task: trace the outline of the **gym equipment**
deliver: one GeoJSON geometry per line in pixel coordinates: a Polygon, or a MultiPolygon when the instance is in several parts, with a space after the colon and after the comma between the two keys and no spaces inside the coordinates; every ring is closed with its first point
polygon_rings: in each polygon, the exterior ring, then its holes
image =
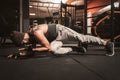
{"type": "Polygon", "coordinates": [[[114,2],[116,3],[112,3],[111,6],[113,8],[110,8],[110,5],[107,6],[100,10],[92,16],[95,16],[93,17],[93,21],[92,34],[95,36],[97,36],[103,39],[109,40],[115,42],[115,46],[119,46],[120,44],[119,45],[120,41],[120,26],[119,28],[120,24],[119,22],[120,18],[119,20],[120,14],[120,9],[118,8],[119,6],[118,7],[118,2],[114,2]]]}
{"type": "MultiPolygon", "coordinates": [[[[106,12],[100,15],[94,20],[94,25],[93,23],[94,27],[91,29],[93,29],[92,33],[93,31],[93,35],[97,36],[101,38],[105,38],[110,39],[112,35],[111,31],[112,32],[111,26],[111,22],[110,15],[111,17],[110,12],[111,11],[106,11],[106,12]]],[[[119,30],[120,32],[120,26],[119,28],[120,24],[119,22],[120,18],[119,20],[120,15],[120,11],[114,11],[114,24],[115,22],[114,27],[115,25],[114,30],[114,39],[115,37],[118,38],[116,37],[120,34],[119,30]]]]}
{"type": "Polygon", "coordinates": [[[80,30],[82,29],[83,31],[83,25],[84,27],[83,22],[83,17],[84,17],[82,13],[83,13],[84,5],[75,5],[63,4],[61,1],[60,14],[59,12],[60,16],[60,24],[64,25],[70,28],[71,28],[76,31],[79,32],[84,32],[82,31],[80,30]],[[78,26],[78,21],[80,23],[78,26]],[[79,14],[80,13],[82,14],[79,14]]]}

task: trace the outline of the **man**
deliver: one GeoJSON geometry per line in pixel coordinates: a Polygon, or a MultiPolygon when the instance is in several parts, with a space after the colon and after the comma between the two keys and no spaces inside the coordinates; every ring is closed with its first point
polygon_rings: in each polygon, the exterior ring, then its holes
{"type": "MultiPolygon", "coordinates": [[[[88,43],[96,43],[100,45],[104,45],[108,52],[106,55],[111,56],[113,56],[115,52],[114,51],[114,44],[112,42],[104,41],[104,40],[97,37],[92,36],[88,35],[85,35],[78,33],[75,31],[69,28],[59,24],[43,24],[35,26],[34,27],[30,29],[27,33],[22,33],[14,31],[11,35],[11,39],[16,45],[30,43],[36,43],[41,44],[41,47],[38,47],[32,48],[32,51],[48,51],[48,52],[50,51],[54,53],[55,54],[67,54],[67,53],[72,51],[73,49],[70,47],[62,47],[63,43],[61,42],[64,40],[76,40],[82,43],[86,42],[86,43],[90,44],[88,43]]],[[[85,49],[83,45],[82,49],[83,47],[84,52],[86,52],[86,47],[85,49]]],[[[23,55],[27,55],[27,53],[22,53],[24,54],[20,54],[23,55]]]]}

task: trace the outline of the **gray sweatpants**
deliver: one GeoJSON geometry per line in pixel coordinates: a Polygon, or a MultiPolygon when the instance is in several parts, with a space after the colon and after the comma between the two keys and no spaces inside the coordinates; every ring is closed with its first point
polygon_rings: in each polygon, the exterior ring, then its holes
{"type": "Polygon", "coordinates": [[[63,43],[61,42],[64,40],[73,40],[82,42],[93,43],[98,43],[100,45],[106,45],[107,42],[102,39],[99,38],[94,36],[86,35],[81,34],[69,28],[59,24],[56,25],[56,29],[58,33],[58,34],[57,38],[53,41],[51,43],[51,49],[53,53],[54,51],[54,54],[65,54],[72,51],[72,48],[70,47],[62,47],[63,43]]]}

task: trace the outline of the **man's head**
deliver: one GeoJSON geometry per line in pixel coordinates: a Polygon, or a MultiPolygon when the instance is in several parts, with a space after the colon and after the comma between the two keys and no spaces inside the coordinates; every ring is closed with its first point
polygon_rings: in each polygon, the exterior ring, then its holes
{"type": "Polygon", "coordinates": [[[25,33],[17,32],[19,31],[13,31],[11,34],[11,40],[12,40],[14,44],[18,46],[21,45],[22,42],[24,38],[25,33]]]}

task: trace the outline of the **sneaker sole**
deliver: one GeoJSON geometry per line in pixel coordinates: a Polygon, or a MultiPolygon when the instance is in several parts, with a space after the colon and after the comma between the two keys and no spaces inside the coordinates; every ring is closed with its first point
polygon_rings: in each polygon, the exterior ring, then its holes
{"type": "Polygon", "coordinates": [[[114,48],[114,43],[112,43],[113,48],[112,52],[113,50],[112,54],[107,53],[109,54],[106,54],[106,56],[114,56],[115,53],[114,48]]]}
{"type": "Polygon", "coordinates": [[[83,50],[82,53],[86,53],[87,52],[86,48],[82,47],[83,50]]]}

